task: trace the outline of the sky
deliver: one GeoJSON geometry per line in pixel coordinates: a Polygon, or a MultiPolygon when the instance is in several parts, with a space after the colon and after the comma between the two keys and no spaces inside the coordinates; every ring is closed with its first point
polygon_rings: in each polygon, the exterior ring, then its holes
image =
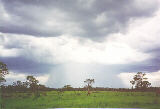
{"type": "Polygon", "coordinates": [[[7,84],[13,84],[11,83],[18,80],[25,81],[27,75],[34,75],[40,82],[40,83],[50,87],[59,88],[68,84],[74,87],[84,87],[84,80],[90,78],[94,78],[95,82],[94,87],[98,87],[131,88],[130,81],[137,72],[143,72],[147,74],[146,76],[153,86],[160,86],[160,10],[160,0],[0,0],[0,60],[8,65],[10,74],[6,76],[7,84]]]}

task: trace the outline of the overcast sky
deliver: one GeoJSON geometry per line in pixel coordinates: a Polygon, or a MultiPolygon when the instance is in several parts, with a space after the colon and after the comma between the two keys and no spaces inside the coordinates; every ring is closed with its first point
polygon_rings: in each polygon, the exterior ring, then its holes
{"type": "Polygon", "coordinates": [[[11,84],[13,81],[20,80],[24,81],[27,75],[35,75],[40,82],[50,87],[62,87],[68,83],[74,87],[84,87],[84,80],[88,78],[94,78],[95,82],[94,86],[101,87],[125,87],[130,88],[131,86],[129,82],[136,72],[146,72],[149,80],[152,84],[152,86],[160,86],[160,0],[0,0],[0,60],[8,65],[10,73],[6,78],[7,80],[7,84],[11,84]]]}

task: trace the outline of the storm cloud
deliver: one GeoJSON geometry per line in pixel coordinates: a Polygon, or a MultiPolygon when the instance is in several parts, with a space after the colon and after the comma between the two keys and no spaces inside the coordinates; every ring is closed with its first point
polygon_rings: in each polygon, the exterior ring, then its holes
{"type": "Polygon", "coordinates": [[[48,0],[0,0],[0,60],[7,64],[11,73],[11,74],[7,76],[8,84],[16,80],[20,79],[24,80],[26,75],[34,75],[44,84],[51,87],[62,87],[67,84],[70,84],[75,87],[83,87],[84,85],[83,81],[87,78],[95,78],[95,86],[110,87],[131,87],[127,84],[123,82],[129,83],[129,78],[125,78],[128,73],[132,76],[138,71],[146,72],[150,77],[151,82],[155,83],[152,79],[158,75],[160,70],[160,61],[159,57],[160,45],[160,25],[159,27],[160,21],[160,0],[154,0],[150,1],[142,0],[100,0],[102,1],[94,0],[48,0]]]}
{"type": "Polygon", "coordinates": [[[0,10],[2,18],[0,20],[0,32],[7,33],[23,34],[30,35],[45,37],[53,37],[66,34],[77,36],[84,37],[96,40],[102,39],[108,35],[112,33],[116,33],[118,32],[125,33],[129,21],[137,18],[150,17],[154,15],[153,13],[157,10],[159,5],[157,0],[150,1],[138,0],[134,0],[130,1],[126,0],[100,0],[102,1],[94,0],[87,0],[89,1],[81,0],[44,0],[1,0],[1,10],[0,10]]]}

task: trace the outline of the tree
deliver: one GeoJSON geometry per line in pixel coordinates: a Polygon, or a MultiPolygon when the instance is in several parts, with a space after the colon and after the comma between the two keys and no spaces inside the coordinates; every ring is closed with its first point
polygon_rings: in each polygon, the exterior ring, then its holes
{"type": "Polygon", "coordinates": [[[2,83],[6,81],[5,79],[5,75],[9,74],[8,70],[7,65],[2,62],[0,62],[0,85],[2,85],[2,83]]]}
{"type": "Polygon", "coordinates": [[[39,82],[35,77],[31,76],[27,76],[27,81],[32,91],[34,91],[36,87],[36,85],[37,87],[39,82]]]}
{"type": "Polygon", "coordinates": [[[95,82],[94,79],[87,79],[83,82],[87,84],[86,87],[88,91],[87,95],[90,95],[90,89],[92,88],[92,84],[95,82]]]}
{"type": "Polygon", "coordinates": [[[146,74],[141,72],[138,72],[135,76],[134,74],[133,80],[130,81],[131,85],[132,83],[132,88],[135,87],[135,89],[139,89],[143,90],[147,88],[152,84],[147,81],[148,78],[145,77],[146,74]]]}
{"type": "Polygon", "coordinates": [[[13,82],[13,85],[15,89],[15,91],[21,91],[22,87],[22,84],[24,84],[20,81],[15,81],[17,82],[13,82]]]}
{"type": "Polygon", "coordinates": [[[38,89],[38,84],[39,82],[35,77],[31,76],[27,76],[27,81],[31,90],[35,95],[36,97],[39,96],[38,89]]]}
{"type": "Polygon", "coordinates": [[[4,95],[3,90],[3,86],[2,88],[3,82],[6,82],[5,77],[5,75],[9,74],[8,70],[7,65],[2,62],[0,62],[0,82],[1,96],[2,101],[1,104],[1,108],[4,108],[3,97],[3,93],[4,95]]]}
{"type": "Polygon", "coordinates": [[[29,85],[30,84],[26,81],[22,83],[23,90],[24,92],[28,90],[27,89],[29,85]]]}
{"type": "Polygon", "coordinates": [[[14,91],[20,91],[23,92],[21,91],[25,92],[26,91],[28,86],[28,82],[27,82],[15,81],[17,82],[13,82],[13,85],[14,91]]]}
{"type": "Polygon", "coordinates": [[[70,86],[72,85],[66,85],[62,88],[68,90],[74,89],[70,86]]]}

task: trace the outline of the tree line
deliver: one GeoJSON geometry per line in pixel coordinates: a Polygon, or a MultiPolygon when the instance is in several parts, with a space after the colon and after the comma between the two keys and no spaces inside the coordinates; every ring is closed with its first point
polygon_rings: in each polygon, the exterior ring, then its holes
{"type": "MultiPolygon", "coordinates": [[[[95,81],[94,79],[87,79],[83,82],[86,84],[83,88],[74,88],[70,85],[65,85],[64,87],[55,89],[56,88],[51,88],[44,86],[46,85],[39,84],[39,81],[33,76],[27,76],[25,82],[19,81],[13,82],[13,84],[11,85],[4,85],[4,82],[6,82],[5,77],[5,75],[9,74],[9,72],[7,66],[7,65],[2,62],[0,62],[0,84],[1,92],[31,92],[35,94],[35,96],[39,96],[39,91],[48,91],[52,90],[61,91],[87,91],[87,95],[90,95],[91,91],[151,91],[160,90],[159,87],[151,87],[151,83],[148,80],[148,78],[146,78],[146,74],[141,72],[138,72],[135,76],[134,74],[133,80],[130,81],[131,85],[132,83],[132,87],[131,89],[127,88],[110,88],[98,87],[94,87],[92,86],[95,81]]],[[[1,95],[3,95],[2,93],[1,95]]]]}

